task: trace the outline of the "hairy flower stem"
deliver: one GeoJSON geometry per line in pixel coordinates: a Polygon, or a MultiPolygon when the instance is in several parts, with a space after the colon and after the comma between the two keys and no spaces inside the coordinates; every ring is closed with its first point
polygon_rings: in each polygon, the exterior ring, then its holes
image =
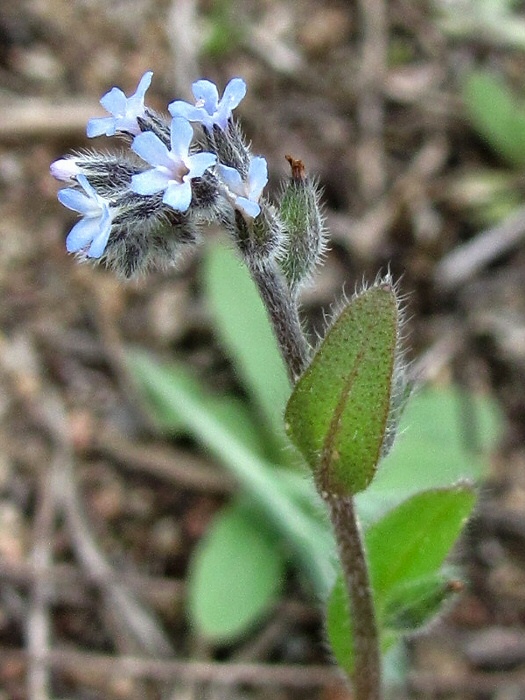
{"type": "Polygon", "coordinates": [[[353,686],[355,700],[381,700],[381,667],[378,630],[366,556],[352,496],[343,496],[324,494],[324,499],[328,507],[338,546],[339,555],[349,600],[354,644],[354,663],[353,686]]]}
{"type": "Polygon", "coordinates": [[[291,383],[295,384],[309,362],[311,349],[303,331],[296,302],[291,295],[287,284],[274,261],[258,262],[254,265],[247,261],[252,276],[256,284],[269,316],[278,342],[279,347],[285,361],[291,383]]]}

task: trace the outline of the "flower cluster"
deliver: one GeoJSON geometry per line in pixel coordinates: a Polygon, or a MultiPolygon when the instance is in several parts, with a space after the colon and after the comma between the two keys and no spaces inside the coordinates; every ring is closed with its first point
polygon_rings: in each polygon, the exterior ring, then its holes
{"type": "Polygon", "coordinates": [[[102,260],[127,278],[150,267],[175,264],[186,246],[200,241],[203,224],[218,223],[227,229],[243,255],[258,265],[270,256],[283,261],[283,274],[287,275],[286,225],[279,213],[262,195],[268,180],[267,163],[263,156],[253,156],[232,113],[246,95],[246,86],[242,78],[233,78],[227,85],[221,98],[215,85],[207,80],[199,80],[192,85],[195,104],[177,100],[168,105],[169,116],[156,113],[144,103],[153,75],[149,70],[141,78],[134,94],[128,97],[119,88],[113,87],[100,101],[109,116],[90,119],[87,126],[87,137],[119,136],[125,147],[121,152],[85,151],[59,159],[50,165],[51,175],[69,185],[58,193],[59,202],[83,217],[71,229],[66,241],[67,250],[82,259],[102,260]]]}

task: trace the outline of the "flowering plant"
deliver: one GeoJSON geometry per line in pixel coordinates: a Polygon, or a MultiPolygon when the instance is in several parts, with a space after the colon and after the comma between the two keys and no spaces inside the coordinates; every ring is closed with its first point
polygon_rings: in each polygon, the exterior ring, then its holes
{"type": "Polygon", "coordinates": [[[197,105],[177,101],[170,103],[171,120],[150,110],[143,102],[153,74],[150,70],[143,75],[134,94],[129,98],[118,88],[113,88],[101,98],[101,104],[112,116],[90,119],[87,128],[87,136],[120,136],[130,149],[117,155],[94,152],[81,153],[57,160],[51,166],[51,175],[71,186],[59,192],[59,201],[83,216],[68,236],[68,251],[76,253],[80,258],[102,260],[125,277],[131,277],[155,266],[169,266],[177,262],[184,248],[199,241],[202,225],[220,221],[234,236],[246,238],[249,230],[257,231],[257,238],[267,240],[266,250],[278,253],[282,240],[282,225],[273,206],[260,199],[267,180],[266,160],[261,156],[253,157],[231,112],[245,96],[246,86],[241,78],[231,80],[220,99],[215,85],[203,79],[192,85],[197,105]]]}
{"type": "MultiPolygon", "coordinates": [[[[327,563],[325,540],[316,542],[317,525],[311,523],[311,510],[292,505],[275,487],[275,479],[257,457],[250,459],[243,444],[237,445],[231,468],[252,496],[258,494],[262,512],[276,525],[309,573],[321,598],[333,589],[328,605],[328,632],[337,660],[353,680],[355,700],[377,700],[381,695],[381,655],[400,635],[425,625],[454,587],[441,566],[475,500],[471,486],[464,484],[412,493],[362,535],[355,497],[371,488],[382,461],[390,454],[411,386],[401,346],[403,318],[398,291],[390,275],[380,277],[349,300],[330,324],[323,338],[315,346],[305,334],[299,312],[299,292],[312,276],[327,244],[318,188],[299,159],[286,156],[292,170],[274,205],[262,194],[268,179],[266,159],[253,154],[232,114],[247,92],[243,79],[235,78],[228,83],[220,100],[215,84],[201,79],[192,85],[196,105],[176,100],[169,105],[170,119],[151,111],[143,102],[153,74],[146,72],[131,98],[115,87],[100,100],[111,116],[89,120],[87,136],[121,136],[127,148],[117,155],[91,151],[62,158],[50,165],[53,176],[69,185],[57,193],[61,203],[82,216],[67,235],[67,250],[84,259],[101,260],[127,278],[159,265],[175,265],[184,249],[200,242],[205,225],[213,222],[225,228],[256,286],[268,314],[292,389],[285,413],[285,431],[312,474],[316,489],[330,516],[339,556],[339,577],[327,563]],[[423,527],[426,550],[412,533],[417,522],[423,527]],[[255,463],[255,477],[248,475],[246,461],[255,463]],[[426,530],[439,521],[444,530],[434,533],[426,530]]],[[[211,421],[204,422],[209,431],[200,435],[216,453],[224,448],[211,421]]],[[[237,529],[238,512],[232,521],[237,529]]]]}

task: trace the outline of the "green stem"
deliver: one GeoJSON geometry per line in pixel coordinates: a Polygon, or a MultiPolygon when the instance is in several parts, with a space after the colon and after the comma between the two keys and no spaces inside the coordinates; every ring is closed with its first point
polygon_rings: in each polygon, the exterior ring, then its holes
{"type": "Polygon", "coordinates": [[[381,700],[381,665],[379,639],[374,603],[365,551],[352,496],[325,495],[324,499],[328,506],[338,545],[338,549],[349,600],[354,648],[354,663],[353,684],[355,700],[381,700]]]}

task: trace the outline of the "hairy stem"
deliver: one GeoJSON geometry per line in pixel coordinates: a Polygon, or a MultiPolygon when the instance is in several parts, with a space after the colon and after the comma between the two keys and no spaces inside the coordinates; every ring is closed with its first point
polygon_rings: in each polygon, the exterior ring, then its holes
{"type": "MultiPolygon", "coordinates": [[[[322,493],[329,509],[337,542],[350,605],[353,632],[354,654],[354,666],[353,683],[355,700],[381,700],[381,666],[378,631],[366,557],[352,496],[341,496],[322,493]]],[[[252,264],[247,260],[250,271],[265,305],[273,326],[281,352],[286,363],[291,382],[295,384],[307,366],[311,356],[311,348],[303,332],[296,301],[292,298],[288,285],[274,262],[269,261],[252,264]]]]}
{"type": "Polygon", "coordinates": [[[303,331],[296,302],[292,297],[285,280],[273,260],[248,266],[257,286],[270,318],[278,343],[280,350],[285,362],[291,382],[295,384],[309,362],[311,349],[303,331]]]}
{"type": "Polygon", "coordinates": [[[336,538],[349,601],[352,625],[354,649],[354,665],[353,684],[355,700],[381,700],[381,665],[379,645],[379,638],[369,574],[364,547],[352,496],[325,495],[324,498],[328,506],[336,538]]]}

